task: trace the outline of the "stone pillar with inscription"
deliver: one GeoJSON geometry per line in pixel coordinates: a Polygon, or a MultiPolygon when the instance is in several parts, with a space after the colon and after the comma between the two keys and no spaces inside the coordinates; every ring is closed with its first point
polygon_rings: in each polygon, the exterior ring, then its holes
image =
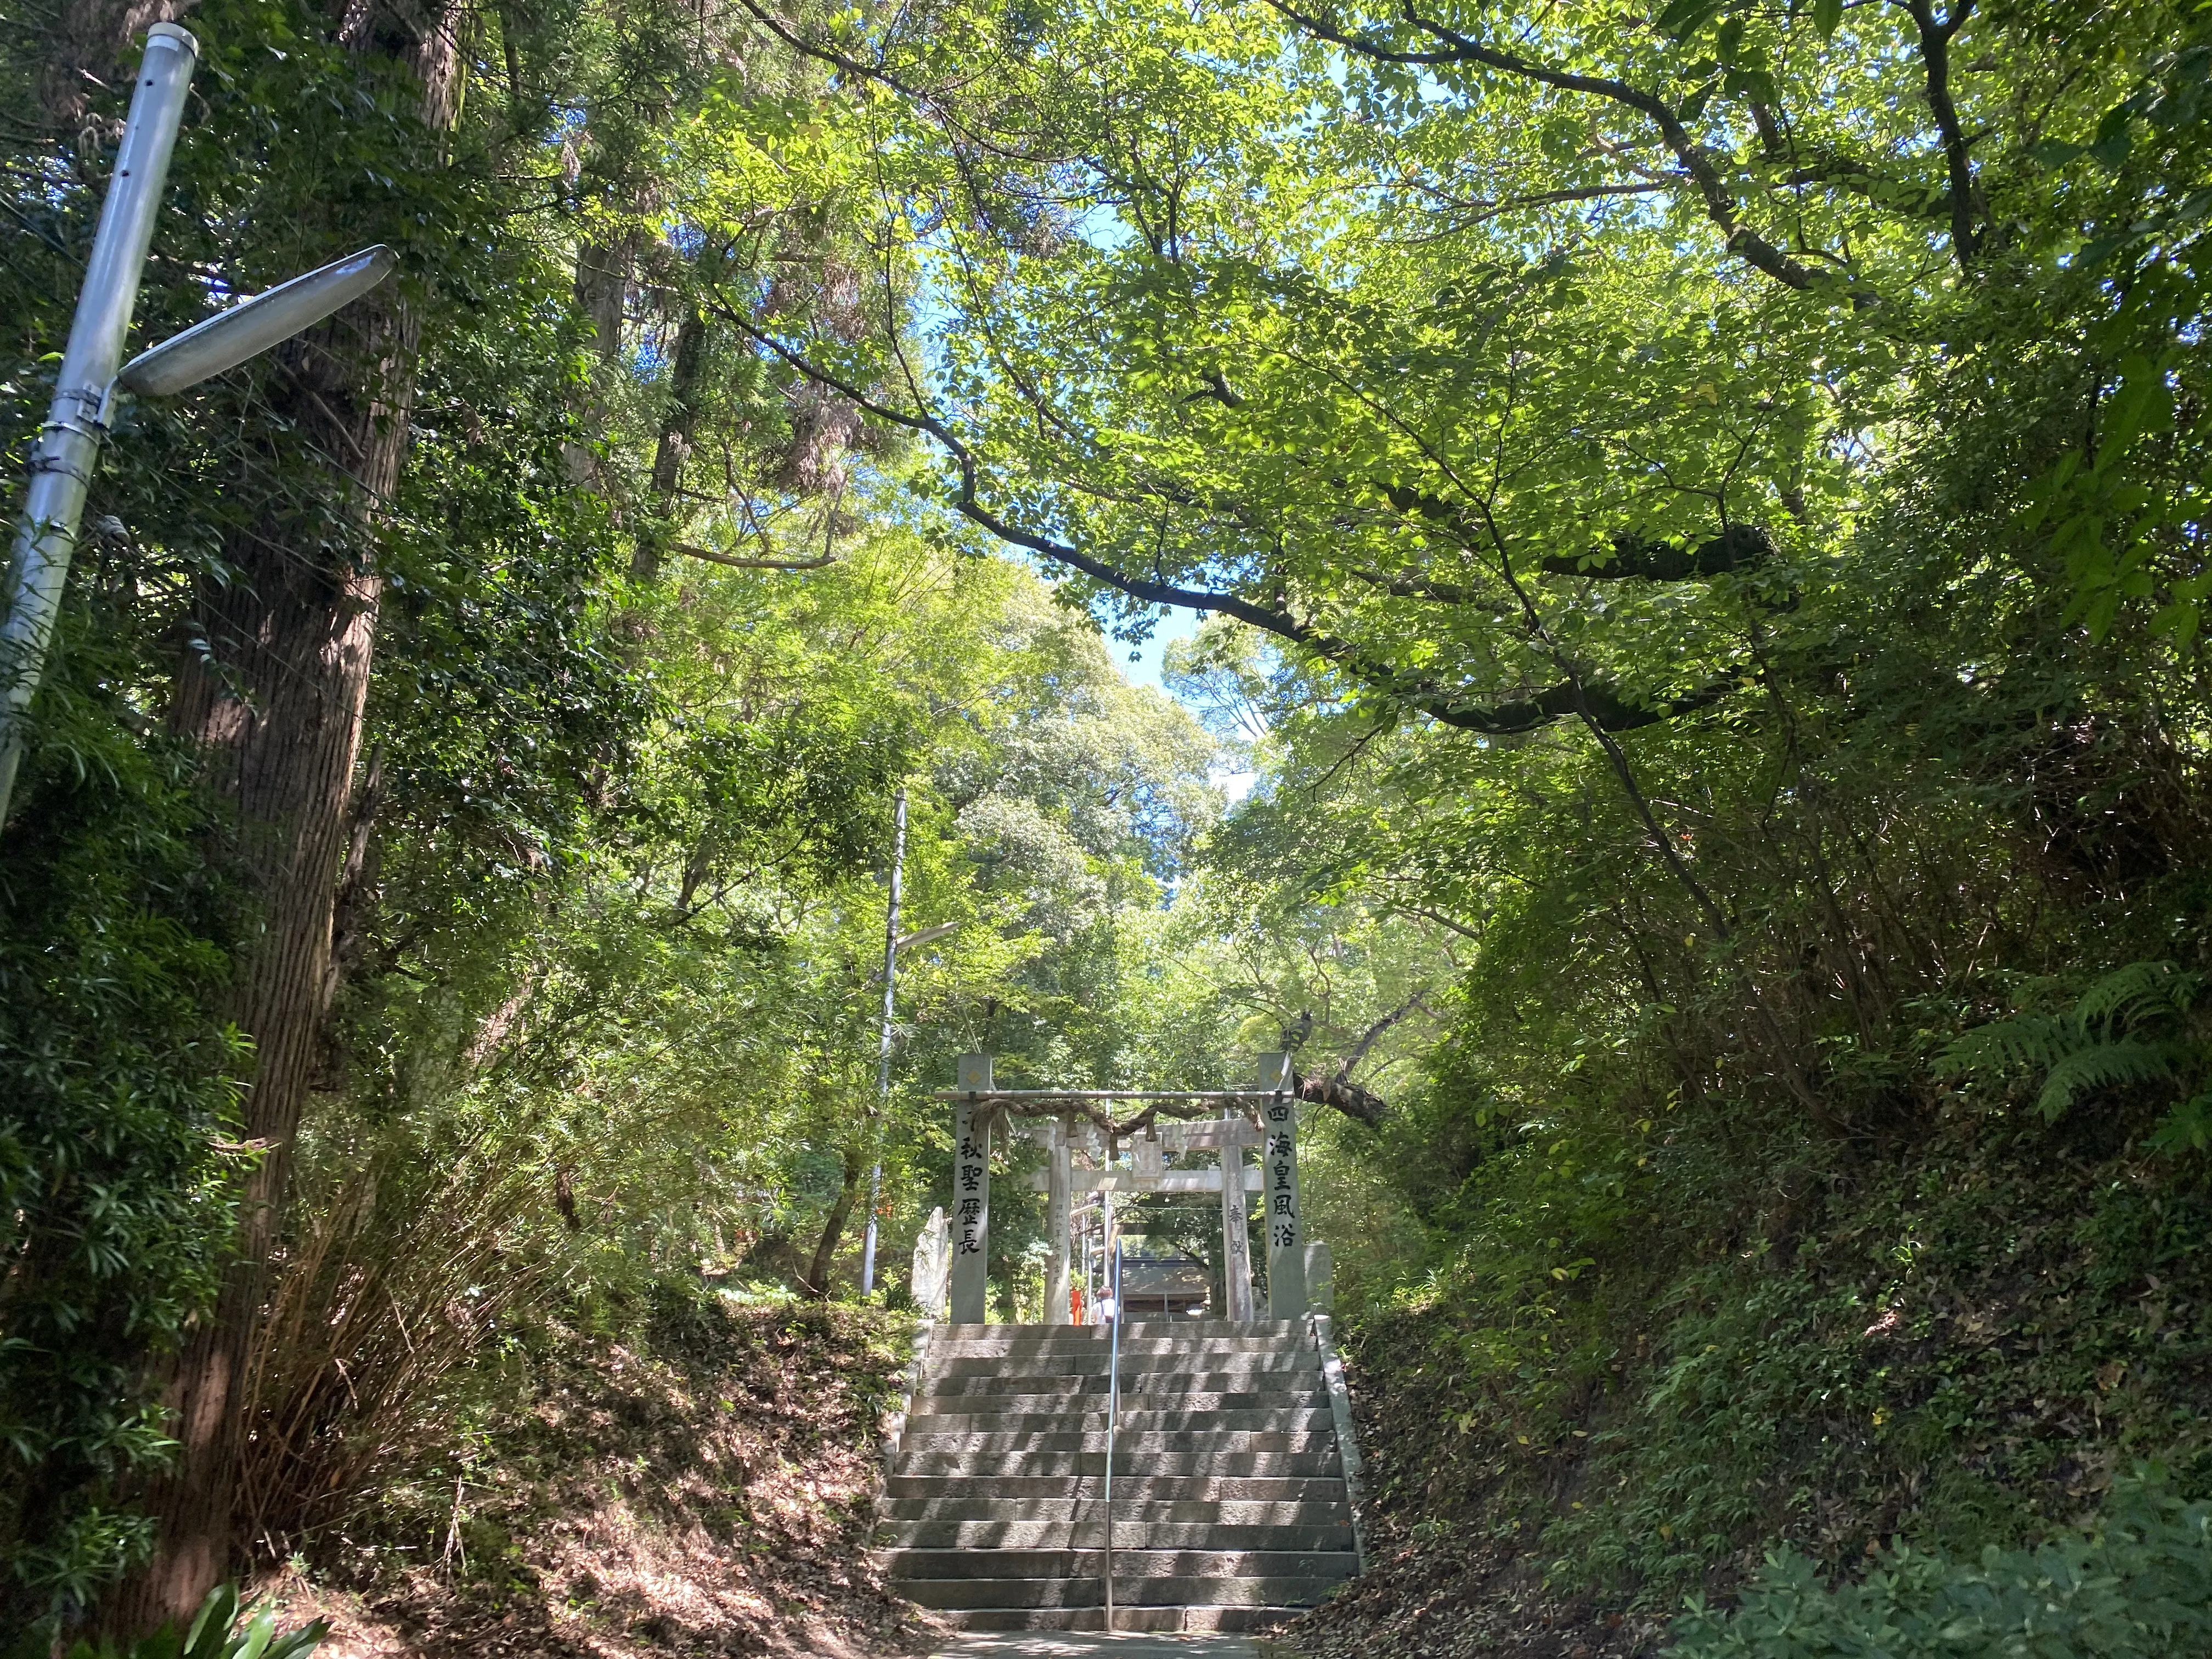
{"type": "MultiPolygon", "coordinates": [[[[1253,1285],[1249,1237],[1249,1203],[1244,1180],[1245,1165],[1244,1147],[1224,1134],[1220,1152],[1224,1285],[1224,1294],[1221,1316],[1233,1322],[1250,1322],[1254,1316],[1253,1285]]],[[[1224,1110],[1224,1124],[1242,1126],[1243,1114],[1233,1107],[1224,1110]]]]}
{"type": "MultiPolygon", "coordinates": [[[[955,1103],[955,1151],[953,1203],[951,1213],[950,1322],[953,1323],[987,1323],[990,1120],[995,1108],[988,1102],[962,1098],[955,1103]]],[[[956,1088],[963,1092],[988,1094],[992,1088],[992,1057],[987,1054],[963,1054],[957,1060],[956,1088]]]]}
{"type": "Polygon", "coordinates": [[[1297,1103],[1291,1090],[1291,1054],[1269,1052],[1260,1056],[1258,1087],[1273,1096],[1261,1103],[1264,1229],[1267,1252],[1268,1318],[1279,1321],[1302,1319],[1307,1312],[1304,1238],[1300,1220],[1297,1141],[1297,1103]]]}
{"type": "Polygon", "coordinates": [[[1048,1235],[1053,1243],[1046,1276],[1042,1322],[1048,1326],[1073,1323],[1070,1295],[1071,1159],[1072,1117],[1065,1116],[1049,1123],[1048,1188],[1048,1235]]]}

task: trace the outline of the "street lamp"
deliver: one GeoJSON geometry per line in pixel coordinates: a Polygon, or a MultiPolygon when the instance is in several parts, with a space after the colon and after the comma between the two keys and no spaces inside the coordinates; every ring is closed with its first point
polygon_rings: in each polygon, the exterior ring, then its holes
{"type": "Polygon", "coordinates": [[[26,711],[40,678],[89,486],[116,392],[167,396],[231,368],[303,331],[381,282],[397,261],[391,249],[374,246],[239,303],[140,356],[118,371],[198,46],[193,35],[178,25],[157,22],[150,29],[114,173],[103,207],[48,416],[31,453],[29,484],[9,574],[0,634],[0,823],[3,825],[21,757],[26,711]]]}

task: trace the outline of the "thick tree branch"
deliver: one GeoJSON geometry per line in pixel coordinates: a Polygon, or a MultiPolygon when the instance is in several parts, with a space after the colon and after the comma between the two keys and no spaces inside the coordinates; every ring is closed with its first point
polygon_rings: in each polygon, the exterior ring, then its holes
{"type": "Polygon", "coordinates": [[[1717,702],[1729,690],[1726,685],[1711,686],[1662,703],[1650,704],[1631,701],[1612,688],[1571,677],[1527,699],[1484,707],[1455,706],[1443,702],[1410,702],[1412,706],[1443,724],[1488,735],[1509,735],[1528,732],[1563,720],[1583,719],[1607,733],[1638,729],[1662,723],[1717,702]]]}
{"type": "Polygon", "coordinates": [[[958,482],[951,504],[957,513],[1000,539],[1083,574],[1140,602],[1223,614],[1275,635],[1336,666],[1390,700],[1457,729],[1493,735],[1518,733],[1569,717],[1600,722],[1608,731],[1631,730],[1660,722],[1717,701],[1727,688],[1715,686],[1659,706],[1632,701],[1613,690],[1571,679],[1528,698],[1497,705],[1469,705],[1454,701],[1442,687],[1413,685],[1346,640],[1311,625],[1283,605],[1258,604],[1234,593],[1135,576],[1066,544],[1009,523],[977,498],[978,468],[973,452],[959,435],[927,410],[909,412],[883,403],[762,330],[741,309],[716,303],[717,313],[792,368],[844,397],[864,412],[935,440],[955,461],[958,482]]]}
{"type": "Polygon", "coordinates": [[[1417,992],[1396,1008],[1373,1023],[1328,1077],[1297,1077],[1295,1090],[1299,1100],[1329,1106],[1372,1127],[1380,1127],[1388,1103],[1364,1087],[1351,1081],[1349,1073],[1364,1062],[1376,1040],[1416,1010],[1426,1011],[1423,993],[1417,992]]]}
{"type": "Polygon", "coordinates": [[[1477,929],[1455,919],[1431,907],[1391,900],[1389,907],[1393,912],[1435,924],[1458,936],[1480,944],[1484,937],[1477,929]]]}
{"type": "Polygon", "coordinates": [[[748,316],[731,307],[717,306],[718,312],[748,337],[799,373],[848,398],[866,413],[935,440],[954,460],[959,477],[952,504],[956,511],[1001,540],[1073,568],[1146,603],[1221,612],[1303,646],[1319,649],[1328,640],[1285,610],[1255,605],[1234,594],[1128,576],[1068,545],[1021,529],[1005,521],[976,498],[977,465],[968,444],[939,419],[925,411],[909,412],[881,403],[842,377],[835,375],[755,325],[748,316]]]}
{"type": "Polygon", "coordinates": [[[1705,578],[1762,564],[1775,553],[1771,538],[1765,530],[1753,525],[1731,525],[1720,534],[1692,548],[1622,534],[1613,538],[1611,556],[1593,563],[1598,556],[1551,556],[1540,560],[1539,568],[1548,574],[1668,581],[1705,578]]]}
{"type": "Polygon", "coordinates": [[[1949,220],[1952,210],[1950,192],[1929,191],[1916,198],[1908,198],[1902,182],[1858,160],[1845,155],[1814,155],[1773,179],[1769,189],[1785,189],[1816,185],[1850,192],[1892,210],[1939,221],[1949,220]]]}
{"type": "Polygon", "coordinates": [[[924,107],[936,107],[939,101],[918,87],[908,83],[878,63],[867,63],[800,35],[758,0],[738,0],[747,13],[763,27],[793,51],[857,79],[873,81],[924,107]]]}
{"type": "MultiPolygon", "coordinates": [[[[1776,551],[1770,533],[1756,526],[1734,525],[1692,549],[1623,533],[1613,537],[1611,555],[1553,555],[1540,561],[1539,568],[1548,574],[1660,580],[1696,580],[1763,563],[1776,551]]],[[[1395,508],[1452,531],[1465,545],[1480,537],[1480,529],[1461,506],[1407,486],[1391,485],[1382,490],[1395,508]]],[[[1489,603],[1490,593],[1462,584],[1358,570],[1357,577],[1395,595],[1452,605],[1489,603]]]]}
{"type": "Polygon", "coordinates": [[[1928,0],[1899,0],[1917,27],[1924,67],[1926,94],[1940,137],[1948,171],[1949,217],[1954,258],[1963,270],[1971,265],[1979,249],[1977,193],[1971,163],[1969,143],[1963,133],[1950,88],[1950,44],[1970,15],[1974,0],[1955,0],[1949,17],[1939,20],[1928,0]]]}
{"type": "Polygon", "coordinates": [[[1428,67],[1470,63],[1557,89],[1596,97],[1640,113],[1656,125],[1669,151],[1696,189],[1710,221],[1722,232],[1729,252],[1794,290],[1810,290],[1819,280],[1815,273],[1742,222],[1740,207],[1708,151],[1692,138],[1675,109],[1654,94],[1621,80],[1559,70],[1469,38],[1438,21],[1421,15],[1409,0],[1401,0],[1400,15],[1408,27],[1441,44],[1437,50],[1408,52],[1367,34],[1346,32],[1282,0],[1268,0],[1274,9],[1308,33],[1372,61],[1428,67]]]}
{"type": "Polygon", "coordinates": [[[671,543],[666,544],[671,550],[697,559],[737,568],[792,571],[804,571],[825,568],[837,562],[834,554],[828,552],[810,559],[789,560],[734,556],[684,543],[671,543]]]}
{"type": "MultiPolygon", "coordinates": [[[[792,50],[855,79],[875,82],[927,112],[964,143],[1011,162],[1031,166],[1042,159],[991,140],[978,130],[957,119],[949,96],[904,79],[879,60],[871,63],[800,34],[758,0],[738,0],[747,13],[772,35],[792,50]]],[[[965,157],[955,151],[955,161],[965,173],[965,157]]]]}
{"type": "Polygon", "coordinates": [[[1454,218],[1447,228],[1449,232],[1468,229],[1506,213],[1551,205],[1674,191],[1686,180],[1671,178],[1565,188],[1501,198],[1466,198],[1430,185],[1416,185],[1422,195],[1465,216],[1454,218]]]}
{"type": "Polygon", "coordinates": [[[1379,1127],[1389,1104],[1360,1085],[1350,1082],[1339,1073],[1328,1076],[1299,1079],[1296,1092],[1299,1099],[1312,1103],[1329,1106],[1371,1127],[1379,1127]]]}

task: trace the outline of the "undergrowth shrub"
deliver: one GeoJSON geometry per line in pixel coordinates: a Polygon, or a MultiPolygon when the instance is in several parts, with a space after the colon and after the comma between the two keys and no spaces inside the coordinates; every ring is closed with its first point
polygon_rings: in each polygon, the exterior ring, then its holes
{"type": "Polygon", "coordinates": [[[1864,1580],[1830,1589],[1814,1561],[1793,1550],[1775,1552],[1730,1613],[1696,1602],[1674,1625],[1673,1659],[2193,1659],[2212,1650],[2212,1502],[2184,1503],[2160,1473],[2147,1469],[2117,1485],[2106,1516],[2094,1530],[2027,1550],[1987,1547],[1973,1559],[1901,1544],[1883,1553],[1864,1580]]]}
{"type": "Polygon", "coordinates": [[[281,1560],[313,1533],[376,1503],[386,1481],[453,1443],[470,1415],[463,1405],[480,1387],[471,1369],[487,1346],[512,1338],[511,1310],[541,1295],[562,1267],[527,1212],[543,1206],[538,1168],[510,1146],[434,1147],[394,1134],[336,1172],[301,1205],[266,1315],[257,1328],[248,1360],[249,1433],[240,1509],[254,1547],[281,1560]]]}
{"type": "Polygon", "coordinates": [[[1425,1285],[1355,1310],[1353,1351],[1363,1370],[1375,1496],[1415,1542],[1490,1538],[1528,1551],[1552,1587],[1650,1613],[1757,1571],[1764,1549],[1785,1543],[1831,1574],[1849,1571],[1887,1539],[1973,1551],[2031,1546],[2100,1501],[2118,1469],[2154,1459],[2191,1492],[2211,1488],[2212,1268],[2202,1250],[2212,1201],[2193,1174],[2137,1148],[2102,1149],[2098,1125],[1960,1113],[1906,1158],[1866,1161],[1845,1179],[1807,1182],[1794,1142],[1731,1154],[1692,1108],[1496,1151],[1468,1184],[1484,1201],[1453,1265],[1425,1285]]]}
{"type": "Polygon", "coordinates": [[[34,1629],[5,1651],[12,1659],[309,1659],[330,1632],[329,1620],[319,1618],[286,1632],[277,1631],[276,1609],[269,1604],[242,1601],[235,1585],[222,1583],[210,1591],[188,1627],[179,1630],[173,1622],[124,1646],[106,1637],[96,1643],[81,1638],[64,1650],[56,1650],[41,1630],[34,1629]]]}
{"type": "Polygon", "coordinates": [[[252,1154],[234,1142],[238,1096],[251,1054],[217,1011],[242,923],[223,872],[205,861],[206,809],[193,790],[189,760],[168,744],[131,734],[127,661],[83,652],[60,663],[39,706],[42,722],[0,858],[0,1631],[74,1617],[139,1555],[146,1526],[120,1494],[169,1453],[149,1364],[175,1346],[189,1318],[211,1298],[233,1228],[234,1181],[252,1154]]]}
{"type": "Polygon", "coordinates": [[[2002,1135],[1986,1127],[1928,1147],[1915,1164],[1872,1170],[1787,1238],[1749,1237],[1719,1260],[1682,1266],[1657,1298],[1653,1360],[1601,1415],[1572,1509],[1545,1534],[1563,1577],[1613,1583],[1680,1583],[1731,1558],[1747,1565],[1748,1540],[1784,1538],[1832,1569],[1897,1534],[1971,1550],[2042,1536],[2100,1497],[2115,1469],[2142,1458],[2167,1461],[2194,1486],[2212,1466],[2212,1430],[2201,1407],[2212,1354],[2202,1315],[2211,1291],[2199,1243],[2212,1214],[2203,1195],[2130,1157],[2082,1161],[2032,1126],[2002,1135]]]}

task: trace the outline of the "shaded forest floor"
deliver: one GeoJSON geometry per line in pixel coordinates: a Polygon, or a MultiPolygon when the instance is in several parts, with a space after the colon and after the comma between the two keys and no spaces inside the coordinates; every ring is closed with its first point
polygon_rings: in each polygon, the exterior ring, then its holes
{"type": "Polygon", "coordinates": [[[900,1321],[864,1310],[719,1307],[713,1301],[659,1316],[629,1343],[551,1327],[501,1366],[502,1382],[457,1440],[466,1450],[401,1482],[268,1583],[293,1621],[323,1613],[334,1622],[325,1659],[622,1659],[643,1654],[874,1656],[924,1648],[938,1633],[882,1588],[864,1552],[877,1481],[877,1421],[907,1358],[900,1321]]]}
{"type": "Polygon", "coordinates": [[[1347,1584],[1327,1603],[1276,1634],[1281,1646],[1308,1659],[1402,1659],[1447,1656],[1502,1659],[1643,1659],[1659,1651],[1665,1620],[1630,1614],[1599,1598],[1557,1594],[1546,1589],[1541,1565],[1532,1553],[1496,1545],[1428,1547],[1401,1541],[1398,1547],[1379,1549],[1366,1574],[1347,1584]]]}
{"type": "Polygon", "coordinates": [[[2212,1195],[2201,1173],[2142,1158],[2120,1121],[2016,1131],[1963,1119],[1890,1158],[1866,1158],[1814,1196],[1786,1166],[1751,1171],[1739,1202],[1578,1242],[1592,1270],[1546,1290],[1543,1261],[1480,1239],[1437,1291],[1369,1312],[1346,1355],[1369,1469],[1370,1572],[1279,1635],[1309,1659],[1644,1659],[1663,1650],[1670,1621],[1693,1592],[1725,1604],[1782,1543],[1804,1553],[1829,1583],[1858,1578],[1893,1540],[1974,1560],[1987,1546],[2033,1545],[2096,1521],[2118,1475],[2162,1468],[2184,1498],[2212,1493],[2212,1195]]]}
{"type": "MultiPolygon", "coordinates": [[[[1369,1566],[1320,1607],[1273,1634],[1279,1653],[1315,1659],[1644,1659],[1660,1651],[1667,1620],[1623,1610],[1626,1598],[1563,1593],[1547,1585],[1543,1561],[1536,1551],[1485,1539],[1473,1524],[1439,1526],[1415,1504],[1370,1503],[1367,1509],[1369,1566]]],[[[1423,1403],[1393,1375],[1364,1376],[1356,1362],[1347,1362],[1363,1450],[1377,1470],[1431,1462],[1444,1437],[1420,1409],[1423,1403]]]]}
{"type": "Polygon", "coordinates": [[[1633,1617],[1596,1599],[1547,1593],[1542,1570],[1528,1553],[1494,1547],[1459,1552],[1404,1547],[1379,1557],[1364,1574],[1275,1638],[1306,1659],[1356,1659],[1356,1654],[1396,1659],[1462,1655],[1486,1659],[1642,1659],[1658,1651],[1667,1621],[1633,1617]]]}

